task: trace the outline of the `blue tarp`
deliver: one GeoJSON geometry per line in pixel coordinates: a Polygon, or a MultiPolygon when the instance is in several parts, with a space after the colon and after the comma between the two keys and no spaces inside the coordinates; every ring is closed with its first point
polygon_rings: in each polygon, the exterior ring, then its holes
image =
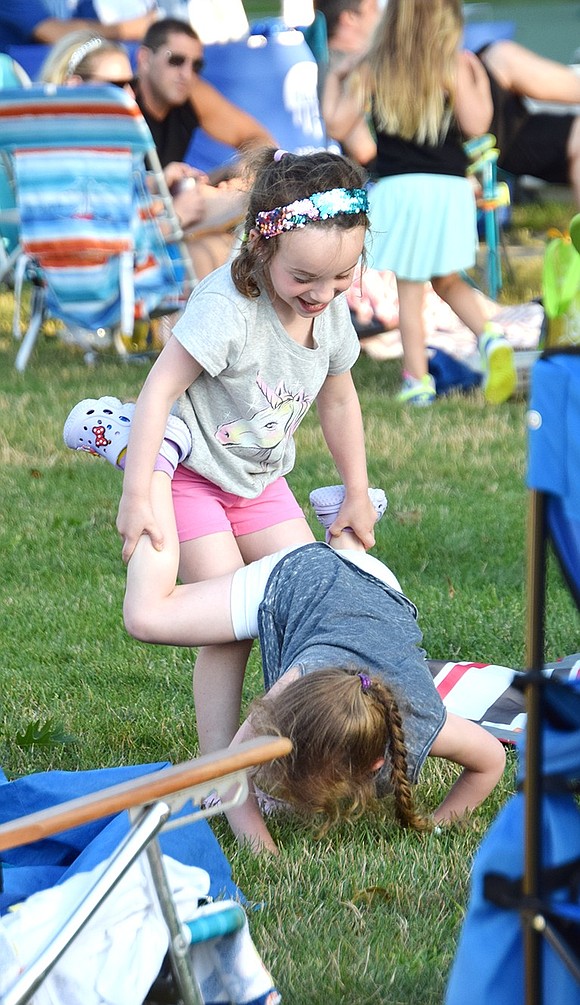
{"type": "MultiPolygon", "coordinates": [[[[38,890],[45,889],[63,881],[76,872],[89,870],[112,853],[128,830],[128,814],[122,813],[115,816],[102,819],[20,848],[0,853],[4,889],[0,894],[0,913],[38,890]]],[[[33,774],[9,782],[0,768],[0,824],[104,788],[168,767],[166,762],[84,771],[52,771],[33,774]]],[[[230,866],[207,821],[201,820],[162,834],[160,840],[162,851],[181,862],[206,869],[211,880],[210,894],[215,897],[221,894],[244,899],[232,880],[230,866]]],[[[191,803],[183,812],[191,811],[191,803]]]]}

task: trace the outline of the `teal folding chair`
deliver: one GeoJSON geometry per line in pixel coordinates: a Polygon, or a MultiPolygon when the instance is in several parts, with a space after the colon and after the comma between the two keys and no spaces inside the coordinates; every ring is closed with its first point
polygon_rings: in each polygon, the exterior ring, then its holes
{"type": "Polygon", "coordinates": [[[486,250],[486,282],[488,295],[495,300],[503,285],[501,262],[501,243],[499,211],[510,204],[510,193],[507,184],[497,180],[497,163],[499,152],[495,145],[495,137],[489,133],[466,142],[463,147],[471,161],[467,174],[479,177],[481,184],[481,193],[477,199],[478,211],[483,215],[486,250]]]}

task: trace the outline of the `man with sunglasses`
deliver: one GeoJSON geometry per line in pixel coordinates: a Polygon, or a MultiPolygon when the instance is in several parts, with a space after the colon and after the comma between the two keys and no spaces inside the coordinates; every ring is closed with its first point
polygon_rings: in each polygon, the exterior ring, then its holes
{"type": "Polygon", "coordinates": [[[244,216],[246,196],[234,179],[227,187],[210,185],[206,176],[183,162],[194,131],[201,127],[210,136],[243,152],[245,148],[255,145],[276,145],[274,138],[256,119],[228,100],[200,74],[203,68],[203,46],[197,34],[189,24],[173,18],[165,18],[151,25],[137,51],[137,74],[133,84],[136,100],[151,131],[165,174],[173,179],[172,193],[176,209],[188,236],[194,265],[200,278],[227,260],[233,240],[233,226],[244,216]]]}
{"type": "Polygon", "coordinates": [[[214,87],[200,76],[203,68],[203,46],[197,34],[189,24],[169,17],[152,24],[145,35],[137,53],[137,78],[134,89],[138,103],[153,135],[162,165],[183,160],[195,129],[200,127],[213,138],[241,150],[255,144],[271,144],[275,142],[269,131],[250,115],[229,101],[214,87]]]}

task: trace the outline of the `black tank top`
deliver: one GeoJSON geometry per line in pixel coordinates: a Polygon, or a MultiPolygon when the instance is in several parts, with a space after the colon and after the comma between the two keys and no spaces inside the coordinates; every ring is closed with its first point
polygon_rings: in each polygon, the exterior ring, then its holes
{"type": "Polygon", "coordinates": [[[153,117],[144,106],[138,92],[138,83],[135,90],[137,102],[151,132],[162,167],[172,162],[183,162],[190,142],[199,124],[194,108],[189,101],[171,109],[165,118],[161,121],[153,117]]]}
{"type": "Polygon", "coordinates": [[[438,145],[422,144],[404,140],[400,136],[385,134],[376,129],[377,151],[376,172],[377,178],[413,173],[422,173],[465,176],[468,161],[463,149],[460,133],[456,125],[452,123],[445,138],[438,145]]]}

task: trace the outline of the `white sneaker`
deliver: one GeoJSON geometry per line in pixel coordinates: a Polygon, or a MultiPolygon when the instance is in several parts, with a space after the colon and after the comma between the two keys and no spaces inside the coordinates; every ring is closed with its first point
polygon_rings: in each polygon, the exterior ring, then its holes
{"type": "MultiPolygon", "coordinates": [[[[343,485],[336,485],[318,488],[310,493],[310,502],[315,512],[317,518],[326,530],[331,526],[339,511],[345,496],[345,489],[343,485]]],[[[368,495],[377,513],[377,521],[381,518],[385,511],[388,504],[386,495],[382,489],[369,488],[368,495]]]]}

